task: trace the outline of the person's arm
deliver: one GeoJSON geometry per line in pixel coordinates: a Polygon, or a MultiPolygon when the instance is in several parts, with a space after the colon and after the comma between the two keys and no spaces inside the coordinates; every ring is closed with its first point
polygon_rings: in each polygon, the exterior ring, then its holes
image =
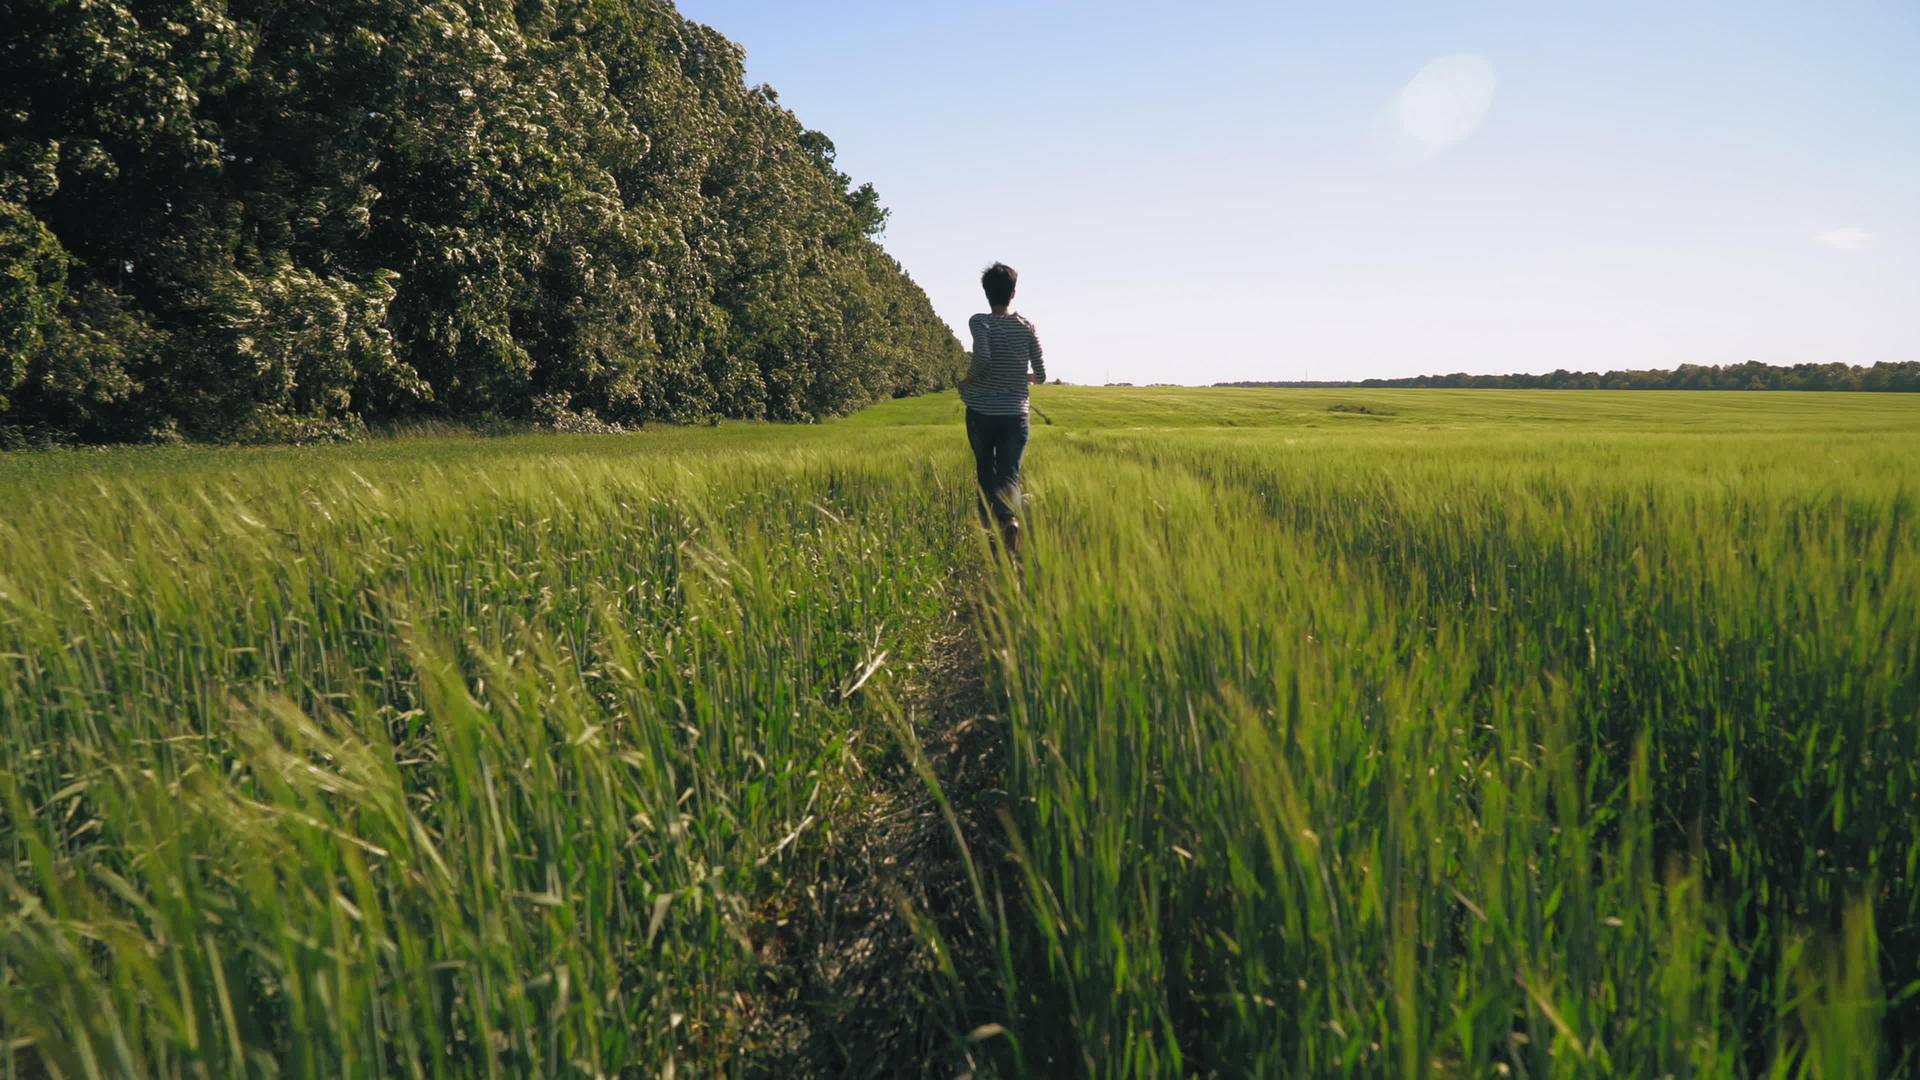
{"type": "Polygon", "coordinates": [[[959,381],[958,386],[964,388],[987,373],[991,357],[990,335],[984,319],[978,315],[970,320],[970,328],[973,346],[970,366],[966,375],[959,381]]]}
{"type": "Polygon", "coordinates": [[[1031,371],[1029,375],[1029,380],[1034,383],[1044,383],[1046,379],[1042,348],[1032,324],[1028,323],[1028,327],[1031,346],[1031,371]]]}

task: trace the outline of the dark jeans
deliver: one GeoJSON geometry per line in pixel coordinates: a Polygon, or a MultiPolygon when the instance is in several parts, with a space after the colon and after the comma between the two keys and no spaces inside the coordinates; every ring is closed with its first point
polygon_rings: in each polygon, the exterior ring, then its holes
{"type": "Polygon", "coordinates": [[[987,415],[968,408],[966,412],[966,430],[976,463],[978,484],[994,516],[1002,521],[1016,517],[1019,504],[1019,480],[1022,457],[1029,437],[1029,421],[1026,415],[987,415]]]}

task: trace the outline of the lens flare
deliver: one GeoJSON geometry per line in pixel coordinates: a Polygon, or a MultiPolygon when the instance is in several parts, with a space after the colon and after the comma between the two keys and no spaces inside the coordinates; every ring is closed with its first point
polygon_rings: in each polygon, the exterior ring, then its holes
{"type": "Polygon", "coordinates": [[[1454,145],[1473,133],[1480,126],[1490,108],[1496,85],[1496,75],[1486,60],[1475,54],[1460,53],[1440,57],[1426,64],[1395,97],[1392,108],[1402,132],[1417,144],[1437,149],[1454,145]]]}

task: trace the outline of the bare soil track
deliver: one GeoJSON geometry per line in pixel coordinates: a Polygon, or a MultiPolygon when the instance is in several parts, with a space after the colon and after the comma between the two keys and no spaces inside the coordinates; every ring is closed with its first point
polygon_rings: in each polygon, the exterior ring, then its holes
{"type": "Polygon", "coordinates": [[[908,719],[891,751],[869,767],[866,790],[831,842],[819,875],[790,887],[779,924],[765,940],[766,981],[745,1070],[748,1075],[851,1078],[924,1076],[950,1078],[974,1072],[976,1050],[962,1036],[1001,1017],[995,938],[983,921],[968,870],[969,854],[992,903],[1006,857],[996,810],[1002,807],[1003,720],[991,710],[985,680],[985,653],[965,611],[954,610],[931,643],[926,661],[905,682],[901,706],[908,719]],[[913,759],[917,754],[952,810],[951,822],[913,759]]]}

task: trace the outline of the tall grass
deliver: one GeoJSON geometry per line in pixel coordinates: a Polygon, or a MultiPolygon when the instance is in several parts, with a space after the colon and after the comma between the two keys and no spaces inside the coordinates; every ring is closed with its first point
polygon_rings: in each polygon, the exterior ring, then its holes
{"type": "MultiPolygon", "coordinates": [[[[875,755],[915,736],[901,698],[935,625],[971,611],[1007,733],[1004,832],[967,837],[980,916],[999,937],[998,999],[951,981],[952,1059],[1003,1076],[1862,1076],[1915,1073],[1919,1025],[1920,577],[1915,406],[1875,395],[1097,391],[1042,388],[1022,566],[986,558],[950,395],[896,402],[821,428],[728,427],[608,438],[415,439],[329,449],[50,454],[0,459],[0,1076],[752,1075],[784,1072],[769,976],[774,924],[832,859],[875,755]]],[[[942,1061],[866,1066],[938,1073],[942,1061]]]]}
{"type": "Polygon", "coordinates": [[[888,736],[876,708],[950,602],[941,588],[967,550],[958,451],[938,468],[903,452],[850,463],[802,452],[702,459],[497,457],[482,465],[392,465],[310,455],[236,474],[138,468],[135,483],[81,474],[98,489],[16,504],[0,532],[0,809],[8,859],[0,871],[0,1000],[8,1074],[31,1062],[66,1076],[298,1075],[303,1076],[607,1075],[719,1069],[752,1057],[760,1012],[760,906],[808,868],[870,742],[888,736]]]}
{"type": "Polygon", "coordinates": [[[1916,718],[1920,716],[1920,579],[1912,437],[1443,434],[1375,431],[1365,437],[1101,433],[1068,436],[1039,466],[1028,575],[995,610],[1014,740],[1010,781],[1030,925],[1010,929],[1046,958],[1024,976],[1020,1060],[1086,1075],[1873,1075],[1913,1069],[1914,979],[1920,975],[1916,718]]]}

